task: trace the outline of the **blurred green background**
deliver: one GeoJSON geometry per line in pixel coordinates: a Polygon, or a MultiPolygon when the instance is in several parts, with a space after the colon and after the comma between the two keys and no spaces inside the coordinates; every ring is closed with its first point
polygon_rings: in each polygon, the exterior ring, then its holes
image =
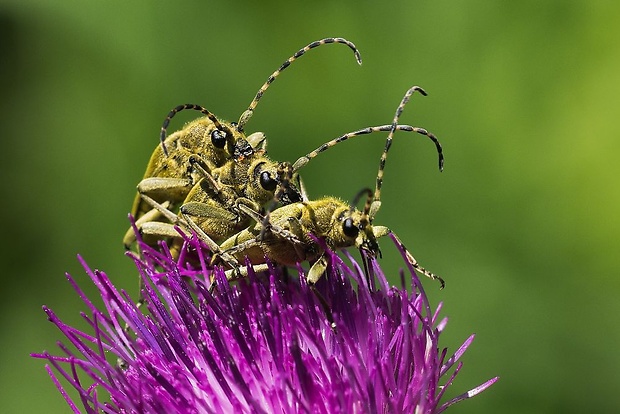
{"type": "MultiPolygon", "coordinates": [[[[433,282],[424,281],[433,303],[444,301],[444,314],[451,318],[441,344],[453,350],[473,331],[478,336],[464,358],[465,365],[451,391],[451,397],[499,374],[501,380],[487,392],[448,411],[458,413],[543,413],[620,412],[619,294],[620,127],[618,105],[620,93],[620,2],[559,0],[507,2],[467,1],[321,2],[180,2],[176,5],[150,2],[0,1],[2,150],[0,160],[4,199],[2,203],[3,228],[0,375],[0,405],[5,413],[70,411],[44,371],[44,362],[27,357],[30,352],[53,351],[60,335],[40,309],[45,303],[71,324],[77,322],[82,305],[62,275],[70,271],[93,296],[94,292],[74,256],[78,253],[134,294],[137,290],[136,273],[121,244],[136,185],[141,178],[166,113],[177,104],[189,102],[202,104],[221,117],[236,120],[269,74],[302,45],[325,36],[343,36],[357,43],[365,63],[359,68],[346,46],[334,45],[314,50],[286,71],[267,92],[246,130],[267,132],[272,158],[292,161],[331,138],[365,126],[389,123],[404,92],[414,84],[426,88],[429,97],[415,96],[400,121],[429,129],[442,139],[446,157],[445,172],[437,172],[434,147],[421,136],[398,133],[387,163],[382,208],[376,222],[394,228],[423,265],[446,278],[447,286],[441,293],[433,282]]],[[[350,200],[360,188],[373,185],[385,134],[374,134],[340,145],[309,164],[303,173],[311,195],[333,194],[350,200]]],[[[395,275],[398,260],[390,243],[384,243],[384,263],[395,275]]],[[[173,130],[197,115],[192,112],[175,121],[173,130]]]]}

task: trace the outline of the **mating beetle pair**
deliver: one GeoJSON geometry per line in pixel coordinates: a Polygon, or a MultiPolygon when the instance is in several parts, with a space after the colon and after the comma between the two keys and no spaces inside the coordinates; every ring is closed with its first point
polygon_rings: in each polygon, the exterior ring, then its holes
{"type": "MultiPolygon", "coordinates": [[[[416,132],[430,138],[437,148],[440,171],[444,165],[441,145],[434,135],[422,128],[398,124],[399,118],[410,97],[416,92],[426,95],[423,89],[415,86],[408,90],[398,106],[391,124],[366,128],[343,135],[324,144],[292,163],[274,161],[267,156],[265,135],[259,132],[246,136],[244,128],[264,93],[281,72],[310,49],[329,43],[342,43],[352,49],[359,64],[362,58],[354,44],[343,38],[327,38],[309,44],[285,61],[267,80],[236,124],[220,120],[203,107],[191,104],[182,105],[172,110],[166,118],[161,130],[161,145],[155,149],[143,179],[140,183],[132,211],[137,227],[145,237],[181,239],[174,225],[188,232],[195,232],[229,270],[227,274],[230,279],[245,275],[247,271],[241,264],[246,256],[256,271],[266,270],[265,257],[278,264],[291,265],[304,261],[313,262],[307,276],[308,283],[314,284],[326,270],[327,258],[316,238],[320,238],[332,250],[354,246],[373,258],[380,253],[377,239],[391,233],[400,241],[389,228],[372,224],[381,204],[380,197],[386,158],[396,131],[416,132]],[[375,191],[363,190],[359,195],[367,195],[363,211],[335,197],[326,197],[310,201],[298,174],[299,170],[320,153],[350,138],[379,131],[388,132],[385,148],[381,156],[375,191]],[[183,129],[167,137],[166,130],[174,114],[187,109],[198,110],[206,116],[187,124],[183,129]],[[178,215],[172,211],[179,206],[178,215]]],[[[433,279],[443,280],[420,266],[408,251],[408,260],[416,270],[433,279]]],[[[128,247],[135,239],[131,228],[123,239],[128,247]]]]}

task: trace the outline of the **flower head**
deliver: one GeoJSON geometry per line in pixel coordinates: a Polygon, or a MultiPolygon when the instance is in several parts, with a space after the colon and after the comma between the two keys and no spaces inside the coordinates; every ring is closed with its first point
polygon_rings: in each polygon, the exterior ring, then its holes
{"type": "Polygon", "coordinates": [[[58,327],[75,349],[58,343],[64,355],[32,354],[48,361],[47,370],[74,412],[139,413],[145,412],[210,413],[235,412],[268,413],[338,413],[439,413],[456,402],[474,396],[496,382],[495,378],[444,403],[439,403],[463,363],[458,361],[473,339],[473,335],[449,358],[446,349],[440,350],[438,340],[448,321],[438,317],[440,306],[433,312],[418,279],[409,265],[413,293],[407,291],[402,273],[402,288],[391,287],[374,258],[365,271],[345,252],[347,264],[335,253],[327,251],[330,264],[325,276],[314,288],[305,284],[303,268],[298,267],[299,277],[288,277],[287,270],[272,266],[267,275],[250,273],[249,278],[230,285],[222,270],[206,266],[208,253],[198,240],[186,240],[178,260],[173,260],[165,248],[160,252],[141,243],[142,259],[133,256],[145,286],[146,310],[139,308],[126,292],[116,289],[104,272],[92,270],[80,259],[87,273],[100,291],[106,309],[98,309],[85,295],[70,275],[66,276],[89,310],[83,316],[93,332],[85,333],[65,324],[49,308],[43,307],[50,321],[58,327]],[[78,392],[80,402],[73,401],[61,383],[60,376],[78,392]],[[188,260],[191,253],[199,260],[188,260]]]}

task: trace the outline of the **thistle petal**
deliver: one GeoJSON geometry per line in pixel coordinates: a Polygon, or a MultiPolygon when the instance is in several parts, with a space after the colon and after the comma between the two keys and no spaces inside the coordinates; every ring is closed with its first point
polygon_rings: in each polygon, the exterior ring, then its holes
{"type": "Polygon", "coordinates": [[[433,311],[415,272],[408,266],[413,291],[406,291],[402,273],[400,288],[392,287],[375,259],[369,259],[371,281],[354,258],[345,252],[347,263],[336,253],[327,250],[329,264],[326,275],[313,287],[306,285],[304,268],[298,267],[299,278],[287,276],[282,268],[272,265],[266,275],[250,273],[248,278],[231,286],[221,269],[207,266],[209,253],[199,240],[188,238],[178,261],[173,260],[165,248],[158,250],[139,242],[142,258],[132,255],[143,281],[147,309],[140,309],[127,293],[116,288],[104,272],[92,270],[79,258],[87,274],[100,292],[104,309],[97,309],[71,277],[66,276],[89,311],[82,315],[92,332],[86,333],[65,324],[49,309],[44,307],[50,321],[58,327],[70,345],[58,344],[65,356],[54,356],[47,352],[31,355],[47,360],[49,374],[73,412],[139,413],[160,412],[195,413],[235,412],[262,413],[276,412],[349,413],[396,412],[439,413],[455,403],[475,396],[497,381],[496,377],[440,405],[440,400],[462,366],[460,359],[473,340],[473,335],[446,361],[447,350],[439,348],[439,337],[448,320],[439,318],[440,305],[433,311]],[[76,391],[80,401],[70,398],[70,388],[76,391]],[[216,285],[212,294],[209,288],[212,279],[216,285]]]}

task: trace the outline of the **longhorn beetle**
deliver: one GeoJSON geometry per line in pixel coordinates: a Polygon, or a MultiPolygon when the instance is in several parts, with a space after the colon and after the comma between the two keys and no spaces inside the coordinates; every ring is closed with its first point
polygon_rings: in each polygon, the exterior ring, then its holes
{"type": "MultiPolygon", "coordinates": [[[[204,218],[203,228],[212,238],[221,239],[227,237],[250,223],[249,217],[242,215],[236,206],[241,202],[248,202],[256,211],[273,198],[277,185],[282,189],[279,201],[284,204],[304,199],[295,178],[292,183],[280,183],[275,175],[279,164],[269,159],[266,154],[266,142],[264,134],[257,132],[246,137],[243,130],[264,93],[277,77],[293,62],[308,51],[324,44],[339,43],[347,45],[354,53],[357,62],[361,65],[361,56],[353,43],[343,38],[327,38],[308,44],[286,60],[267,80],[261,87],[247,109],[241,116],[238,123],[231,123],[217,119],[211,112],[201,106],[192,104],[181,105],[170,111],[162,126],[160,136],[161,145],[156,148],[151,157],[144,178],[138,185],[138,191],[131,212],[136,220],[137,228],[159,238],[167,235],[167,227],[159,222],[162,217],[161,209],[154,208],[147,198],[171,210],[186,200],[196,208],[186,208],[196,216],[204,218]],[[206,116],[187,124],[182,130],[166,137],[166,131],[171,119],[178,113],[186,109],[197,110],[206,116]]],[[[136,238],[131,227],[123,239],[127,249],[136,238]]]]}
{"type": "MultiPolygon", "coordinates": [[[[359,249],[364,257],[375,257],[381,254],[376,240],[391,233],[405,252],[408,260],[415,269],[429,278],[439,280],[442,289],[445,283],[441,278],[423,268],[389,228],[372,224],[381,204],[380,200],[385,164],[395,131],[399,128],[398,121],[403,110],[414,92],[425,93],[421,88],[414,86],[407,91],[396,110],[380,161],[374,194],[368,188],[359,194],[368,194],[363,211],[356,210],[355,204],[350,205],[335,197],[325,197],[317,200],[294,203],[280,207],[270,212],[268,217],[255,216],[258,225],[242,231],[222,243],[219,248],[228,256],[236,257],[239,261],[245,256],[254,264],[263,263],[266,256],[273,262],[284,265],[292,265],[304,261],[314,261],[307,275],[308,283],[313,284],[317,282],[327,268],[327,255],[313,237],[321,238],[327,247],[334,250],[354,246],[359,249]]],[[[444,162],[441,147],[434,135],[418,127],[415,131],[430,137],[438,148],[440,170],[444,162]]],[[[302,158],[299,165],[304,164],[311,158],[323,150],[319,149],[302,158]]],[[[333,140],[321,148],[327,149],[339,140],[333,140]]]]}

